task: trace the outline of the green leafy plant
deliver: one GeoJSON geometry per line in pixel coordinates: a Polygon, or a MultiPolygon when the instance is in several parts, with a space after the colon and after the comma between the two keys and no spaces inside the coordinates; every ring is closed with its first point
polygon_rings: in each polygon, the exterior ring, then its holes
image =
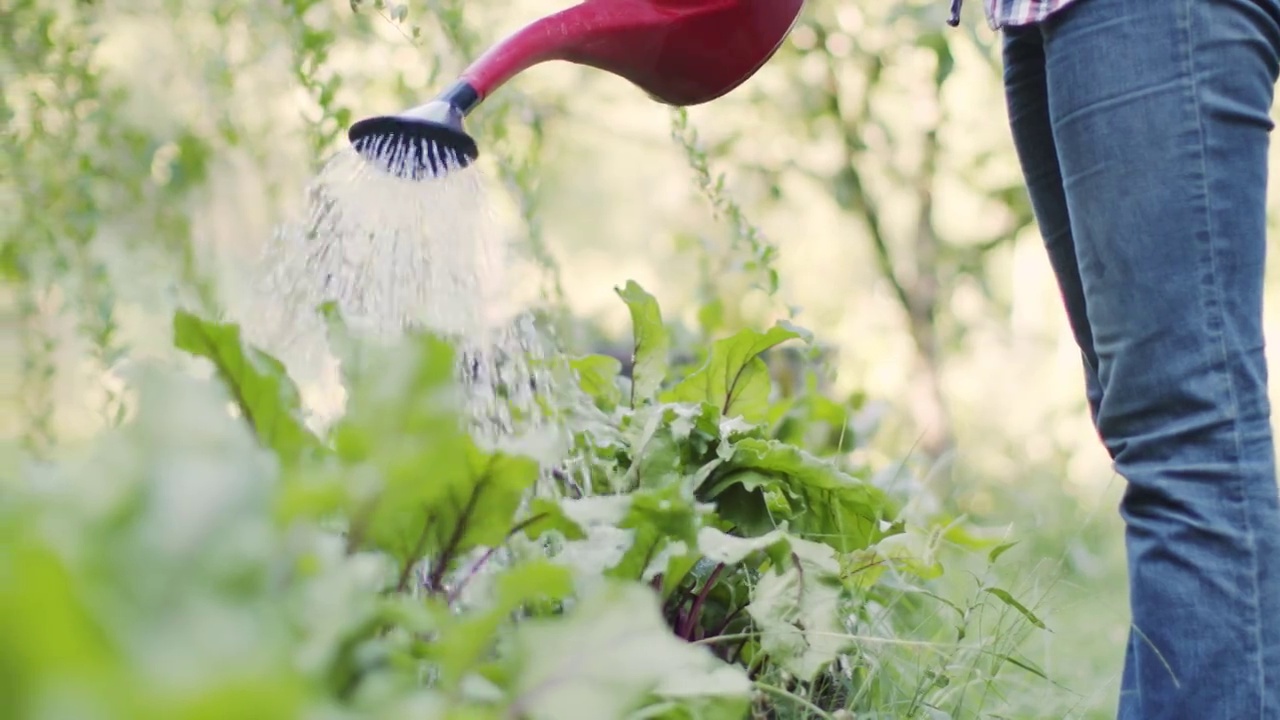
{"type": "MultiPolygon", "coordinates": [[[[945,532],[912,527],[901,519],[897,502],[839,453],[811,454],[780,436],[796,434],[798,399],[779,397],[763,356],[784,342],[806,342],[808,333],[785,325],[720,340],[683,376],[671,369],[669,341],[656,300],[633,282],[618,292],[635,317],[633,376],[625,379],[613,358],[577,357],[579,386],[606,420],[586,447],[594,485],[578,495],[537,492],[538,462],[513,448],[479,446],[461,421],[455,351],[446,339],[420,331],[391,346],[341,338],[347,411],[321,436],[304,425],[298,393],[279,362],[244,343],[236,327],[180,312],[173,320],[174,344],[214,370],[206,381],[158,365],[137,369],[135,417],[104,434],[89,453],[12,488],[15,500],[0,511],[0,536],[10,551],[0,563],[0,686],[10,698],[5,717],[63,717],[81,702],[103,717],[345,716],[464,718],[707,718],[786,717],[787,707],[829,718],[866,692],[843,667],[868,667],[880,654],[860,642],[855,627],[871,601],[939,573],[932,544],[945,532]],[[826,691],[842,676],[851,684],[848,693],[826,691]]],[[[983,590],[1035,622],[1033,613],[1002,589],[983,590]]]]}

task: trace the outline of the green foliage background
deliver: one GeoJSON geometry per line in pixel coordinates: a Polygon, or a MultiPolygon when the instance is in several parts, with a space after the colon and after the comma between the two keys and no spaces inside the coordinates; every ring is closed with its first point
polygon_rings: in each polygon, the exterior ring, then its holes
{"type": "MultiPolygon", "coordinates": [[[[880,539],[840,530],[854,546],[825,546],[845,560],[884,542],[904,545],[899,571],[840,586],[839,603],[885,608],[860,641],[839,646],[841,687],[796,684],[786,664],[754,675],[748,702],[821,717],[842,702],[896,717],[1110,717],[1125,627],[1123,566],[1113,504],[1118,487],[1086,421],[1073,349],[1012,158],[999,91],[996,41],[971,6],[964,28],[944,28],[944,3],[813,0],[787,46],[748,84],[715,104],[677,112],[652,104],[619,79],[570,65],[536,67],[486,102],[470,123],[505,231],[522,264],[510,297],[545,308],[587,391],[622,435],[641,407],[707,407],[757,423],[759,437],[732,438],[738,479],[707,479],[708,501],[756,539],[770,536],[755,499],[797,532],[831,501],[777,488],[777,477],[804,477],[814,457],[886,494],[886,519],[911,518],[916,530],[880,539]],[[700,362],[793,322],[810,329],[805,353],[794,339],[749,368],[746,393],[700,362]],[[635,383],[618,383],[612,353],[636,353],[635,383]],[[781,416],[766,412],[775,397],[792,398],[781,416]]],[[[442,635],[429,657],[413,639],[440,628],[439,608],[402,589],[406,557],[438,555],[450,545],[448,526],[402,540],[414,517],[377,516],[366,554],[337,542],[351,516],[338,471],[319,473],[317,454],[352,452],[384,434],[375,408],[318,439],[277,409],[299,401],[274,360],[245,348],[221,314],[242,295],[242,275],[282,217],[297,211],[307,177],[341,144],[351,119],[419,103],[499,36],[560,5],[542,0],[512,2],[291,0],[281,3],[139,0],[129,3],[11,0],[0,11],[0,273],[5,321],[0,429],[4,490],[0,615],[0,692],[34,704],[1,704],[15,716],[86,717],[85,703],[134,717],[387,713],[415,714],[494,691],[510,706],[563,637],[592,638],[620,612],[672,667],[713,668],[670,639],[705,625],[687,620],[701,588],[733,588],[726,576],[691,575],[687,607],[636,593],[636,583],[602,584],[596,593],[537,558],[496,577],[490,605],[469,611],[466,627],[504,640],[480,690],[464,681],[493,648],[442,635]],[[220,380],[190,378],[190,353],[211,357],[220,380]],[[512,627],[499,621],[517,607],[536,621],[512,627]],[[573,596],[583,608],[561,619],[558,604],[573,596]]],[[[450,440],[416,450],[457,471],[440,492],[464,493],[493,459],[452,432],[455,411],[443,403],[399,425],[450,440]]],[[[521,459],[500,462],[496,518],[457,541],[467,546],[503,545],[529,508],[512,502],[527,481],[521,459]]],[[[419,391],[440,379],[447,342],[415,337],[419,391]]],[[[626,520],[691,545],[700,515],[626,520]]],[[[673,477],[695,477],[709,460],[672,439],[665,456],[673,477]]],[[[634,667],[624,658],[609,666],[632,688],[661,686],[661,666],[634,667]]],[[[749,633],[764,633],[790,610],[756,587],[767,601],[749,633]]],[[[711,622],[734,595],[704,594],[697,617],[711,622]]],[[[601,478],[625,478],[633,458],[624,453],[604,463],[601,478]]],[[[427,503],[418,486],[390,484],[384,492],[427,503]]],[[[366,450],[375,462],[395,462],[401,447],[366,450]]],[[[668,430],[707,416],[658,416],[668,430]]]]}

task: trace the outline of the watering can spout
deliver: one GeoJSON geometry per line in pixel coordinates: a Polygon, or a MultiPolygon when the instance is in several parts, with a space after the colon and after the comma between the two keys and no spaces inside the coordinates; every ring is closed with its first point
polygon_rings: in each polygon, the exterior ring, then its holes
{"type": "Polygon", "coordinates": [[[414,179],[439,175],[472,162],[479,153],[475,142],[462,128],[462,117],[518,73],[544,61],[559,60],[596,68],[626,79],[656,101],[675,106],[699,105],[727,94],[753,75],[777,51],[797,19],[805,0],[586,0],[580,4],[530,23],[488,50],[462,73],[460,81],[429,103],[397,115],[365,119],[352,126],[348,136],[358,152],[394,173],[414,179]]]}
{"type": "Polygon", "coordinates": [[[365,118],[351,127],[347,135],[355,150],[368,161],[383,170],[406,179],[415,180],[441,176],[450,170],[466,167],[479,155],[475,140],[464,129],[462,119],[480,100],[474,88],[464,81],[459,81],[431,101],[395,115],[365,118]]]}

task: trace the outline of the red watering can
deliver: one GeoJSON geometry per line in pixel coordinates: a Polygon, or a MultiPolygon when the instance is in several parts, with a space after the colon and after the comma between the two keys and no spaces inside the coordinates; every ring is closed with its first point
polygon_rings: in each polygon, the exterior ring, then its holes
{"type": "Polygon", "coordinates": [[[478,155],[477,143],[463,130],[462,119],[510,78],[536,64],[552,60],[562,60],[600,69],[627,79],[657,101],[674,106],[696,105],[721,97],[739,86],[772,57],[795,23],[805,0],[587,0],[575,6],[532,22],[487,51],[464,71],[459,80],[430,102],[396,115],[372,117],[356,122],[347,133],[352,144],[365,158],[393,174],[414,179],[439,176],[454,168],[467,167],[478,155]]]}

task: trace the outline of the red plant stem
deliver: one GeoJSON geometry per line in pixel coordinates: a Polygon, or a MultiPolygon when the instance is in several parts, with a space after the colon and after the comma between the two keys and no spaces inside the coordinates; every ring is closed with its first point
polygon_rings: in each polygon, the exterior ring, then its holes
{"type": "Polygon", "coordinates": [[[701,613],[704,602],[714,584],[726,566],[720,562],[706,580],[703,587],[695,599],[678,632],[680,636],[686,640],[692,640],[691,634],[701,613]]]}
{"type": "Polygon", "coordinates": [[[651,579],[650,584],[651,588],[656,591],[661,591],[663,586],[664,577],[664,573],[658,573],[651,579]]]}
{"type": "Polygon", "coordinates": [[[427,580],[426,589],[431,593],[439,592],[445,574],[462,539],[465,535],[467,526],[478,502],[483,489],[489,479],[489,473],[487,469],[485,473],[475,484],[467,501],[460,513],[457,521],[427,580]]]}
{"type": "Polygon", "coordinates": [[[403,593],[408,589],[408,583],[414,567],[420,559],[434,521],[434,516],[428,513],[421,532],[419,536],[405,561],[400,573],[395,591],[403,593]]]}
{"type": "MultiPolygon", "coordinates": [[[[449,606],[456,602],[467,584],[492,557],[500,546],[496,546],[487,549],[485,553],[469,568],[465,576],[461,578],[447,596],[449,606]]],[[[546,517],[546,513],[540,513],[524,520],[513,527],[507,534],[505,540],[508,540],[532,524],[546,517]]]]}

